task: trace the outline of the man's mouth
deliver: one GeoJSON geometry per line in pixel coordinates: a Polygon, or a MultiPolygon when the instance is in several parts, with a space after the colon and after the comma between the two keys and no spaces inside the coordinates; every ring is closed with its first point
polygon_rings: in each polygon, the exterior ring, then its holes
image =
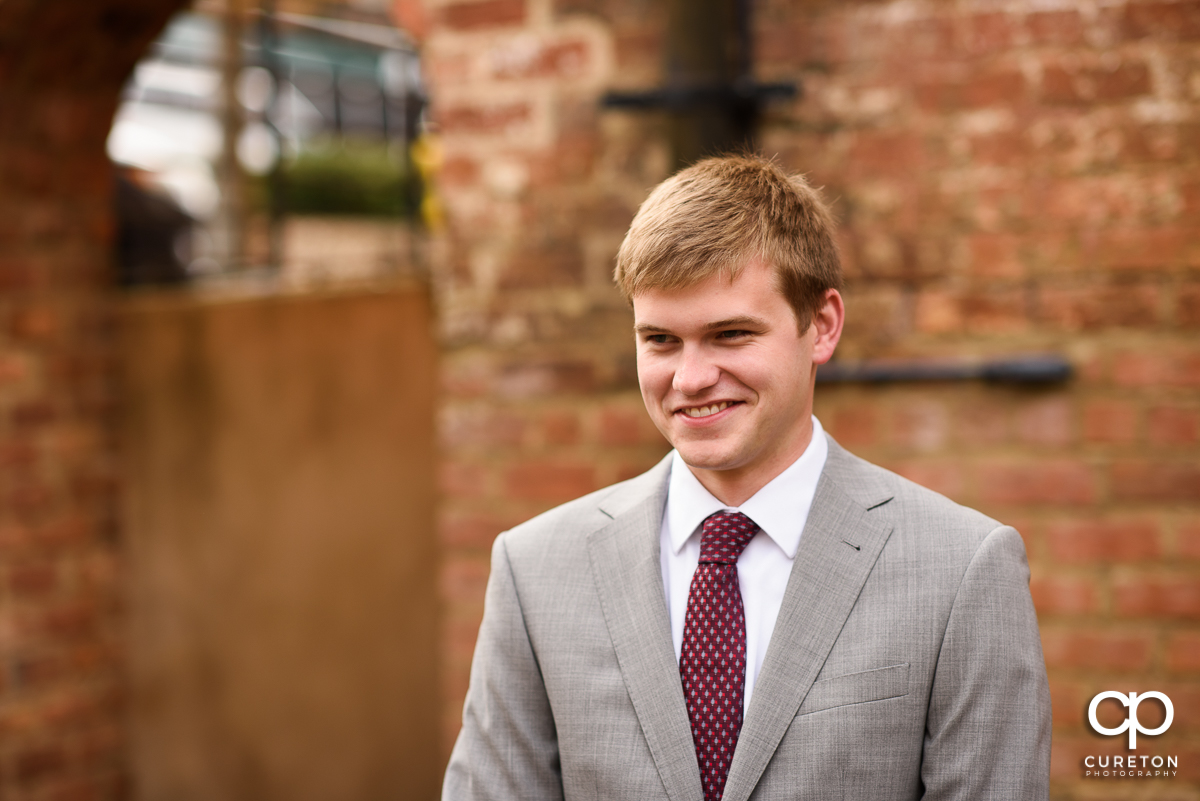
{"type": "Polygon", "coordinates": [[[691,418],[701,418],[713,415],[727,408],[734,403],[730,401],[724,401],[705,406],[689,407],[681,408],[682,413],[691,418]]]}

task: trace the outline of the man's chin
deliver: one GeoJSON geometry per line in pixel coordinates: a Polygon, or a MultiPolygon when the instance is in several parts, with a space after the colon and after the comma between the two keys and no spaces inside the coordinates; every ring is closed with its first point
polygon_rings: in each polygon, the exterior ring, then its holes
{"type": "Polygon", "coordinates": [[[685,464],[696,470],[718,472],[735,469],[740,466],[739,461],[730,454],[714,452],[709,450],[677,446],[675,447],[685,464]]]}

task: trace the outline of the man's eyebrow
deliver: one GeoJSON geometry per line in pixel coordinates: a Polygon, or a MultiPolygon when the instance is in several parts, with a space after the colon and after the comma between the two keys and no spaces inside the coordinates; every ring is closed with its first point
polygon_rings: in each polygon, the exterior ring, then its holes
{"type": "Polygon", "coordinates": [[[639,323],[634,325],[634,334],[659,334],[668,333],[670,332],[666,329],[644,323],[639,323]]]}
{"type": "MultiPolygon", "coordinates": [[[[763,319],[747,315],[707,323],[702,327],[706,331],[721,329],[743,327],[762,328],[767,326],[767,322],[763,319]]],[[[669,329],[664,328],[647,323],[639,323],[634,326],[634,334],[666,334],[671,333],[669,329]]]]}
{"type": "Polygon", "coordinates": [[[763,319],[747,315],[722,320],[709,323],[704,326],[705,331],[710,331],[718,329],[742,327],[767,327],[767,322],[763,319]]]}

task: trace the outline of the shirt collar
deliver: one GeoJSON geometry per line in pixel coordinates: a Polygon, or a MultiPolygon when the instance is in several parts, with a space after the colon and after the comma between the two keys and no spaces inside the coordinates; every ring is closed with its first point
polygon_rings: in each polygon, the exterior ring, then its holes
{"type": "Polygon", "coordinates": [[[814,415],[812,438],[804,453],[792,464],[739,507],[728,507],[708,492],[683,461],[677,451],[673,452],[666,510],[672,550],[676,555],[708,516],[722,510],[741,511],[756,523],[790,559],[795,557],[820,475],[828,454],[828,444],[821,425],[814,415]]]}

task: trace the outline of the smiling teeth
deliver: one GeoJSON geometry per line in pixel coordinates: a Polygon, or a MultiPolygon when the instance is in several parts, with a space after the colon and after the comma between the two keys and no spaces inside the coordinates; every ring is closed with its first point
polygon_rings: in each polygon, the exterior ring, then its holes
{"type": "Polygon", "coordinates": [[[683,410],[686,415],[692,418],[700,418],[709,416],[723,410],[729,406],[731,402],[723,402],[709,406],[687,408],[683,410]]]}

